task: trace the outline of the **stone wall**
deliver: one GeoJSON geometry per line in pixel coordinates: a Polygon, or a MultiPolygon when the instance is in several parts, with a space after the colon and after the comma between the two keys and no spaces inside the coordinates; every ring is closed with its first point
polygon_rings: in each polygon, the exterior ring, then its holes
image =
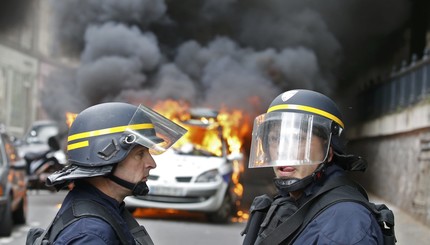
{"type": "Polygon", "coordinates": [[[368,170],[363,174],[355,174],[360,181],[369,191],[401,208],[415,217],[430,227],[430,109],[430,105],[421,105],[365,124],[353,129],[350,135],[349,151],[364,156],[368,161],[368,170]]]}

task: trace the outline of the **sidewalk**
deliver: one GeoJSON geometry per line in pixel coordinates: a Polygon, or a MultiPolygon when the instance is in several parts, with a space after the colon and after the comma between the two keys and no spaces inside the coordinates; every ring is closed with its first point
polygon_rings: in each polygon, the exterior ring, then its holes
{"type": "Polygon", "coordinates": [[[418,221],[413,217],[408,214],[399,208],[387,202],[376,196],[370,195],[369,196],[370,201],[377,203],[384,203],[394,212],[395,220],[395,230],[397,241],[397,245],[407,245],[430,244],[430,227],[427,226],[418,221]]]}

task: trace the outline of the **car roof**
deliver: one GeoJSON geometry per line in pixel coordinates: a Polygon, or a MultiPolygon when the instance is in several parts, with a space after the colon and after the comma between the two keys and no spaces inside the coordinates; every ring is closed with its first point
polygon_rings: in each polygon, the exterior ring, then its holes
{"type": "Polygon", "coordinates": [[[57,122],[50,120],[37,120],[39,121],[34,121],[32,124],[32,126],[49,125],[57,125],[57,122]]]}
{"type": "Polygon", "coordinates": [[[203,118],[201,117],[210,118],[215,118],[218,116],[219,112],[217,110],[209,109],[211,108],[206,108],[200,107],[202,108],[192,108],[190,109],[190,113],[192,118],[203,118]]]}

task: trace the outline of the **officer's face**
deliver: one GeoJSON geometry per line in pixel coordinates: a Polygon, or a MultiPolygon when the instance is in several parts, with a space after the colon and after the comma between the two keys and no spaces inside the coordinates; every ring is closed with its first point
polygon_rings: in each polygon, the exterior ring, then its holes
{"type": "Polygon", "coordinates": [[[149,152],[148,148],[139,145],[134,147],[127,156],[124,160],[119,163],[115,171],[115,175],[120,178],[133,183],[136,183],[140,181],[146,181],[150,170],[156,167],[156,164],[149,152]]]}
{"type": "MultiPolygon", "coordinates": [[[[301,179],[310,175],[315,171],[319,164],[314,164],[310,165],[305,165],[283,166],[278,166],[274,167],[275,175],[279,178],[296,178],[301,179]]],[[[313,150],[309,153],[311,154],[310,159],[323,159],[326,153],[322,146],[323,146],[324,140],[317,136],[313,135],[310,143],[313,150]]],[[[278,150],[277,146],[269,149],[270,155],[277,158],[278,150]]],[[[300,152],[304,149],[299,148],[297,156],[301,156],[305,152],[300,152]]]]}

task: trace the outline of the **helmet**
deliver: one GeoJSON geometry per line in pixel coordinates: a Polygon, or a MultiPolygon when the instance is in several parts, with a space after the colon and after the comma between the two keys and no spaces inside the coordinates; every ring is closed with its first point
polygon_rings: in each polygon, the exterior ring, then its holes
{"type": "Polygon", "coordinates": [[[253,168],[260,167],[312,164],[316,164],[324,162],[327,157],[329,148],[331,145],[336,153],[343,154],[343,146],[340,136],[344,128],[342,116],[337,106],[331,99],[324,95],[314,91],[298,89],[285,92],[276,97],[271,103],[267,112],[255,118],[252,136],[251,149],[249,167],[253,168]]]}
{"type": "Polygon", "coordinates": [[[95,105],[86,109],[78,114],[70,128],[68,136],[67,150],[69,166],[65,169],[48,177],[48,184],[54,185],[59,181],[104,175],[110,173],[115,165],[125,159],[129,152],[137,145],[141,145],[149,149],[151,154],[159,154],[164,152],[182,136],[186,131],[185,129],[150,109],[142,105],[136,106],[130,104],[118,102],[111,102],[95,105]]]}

